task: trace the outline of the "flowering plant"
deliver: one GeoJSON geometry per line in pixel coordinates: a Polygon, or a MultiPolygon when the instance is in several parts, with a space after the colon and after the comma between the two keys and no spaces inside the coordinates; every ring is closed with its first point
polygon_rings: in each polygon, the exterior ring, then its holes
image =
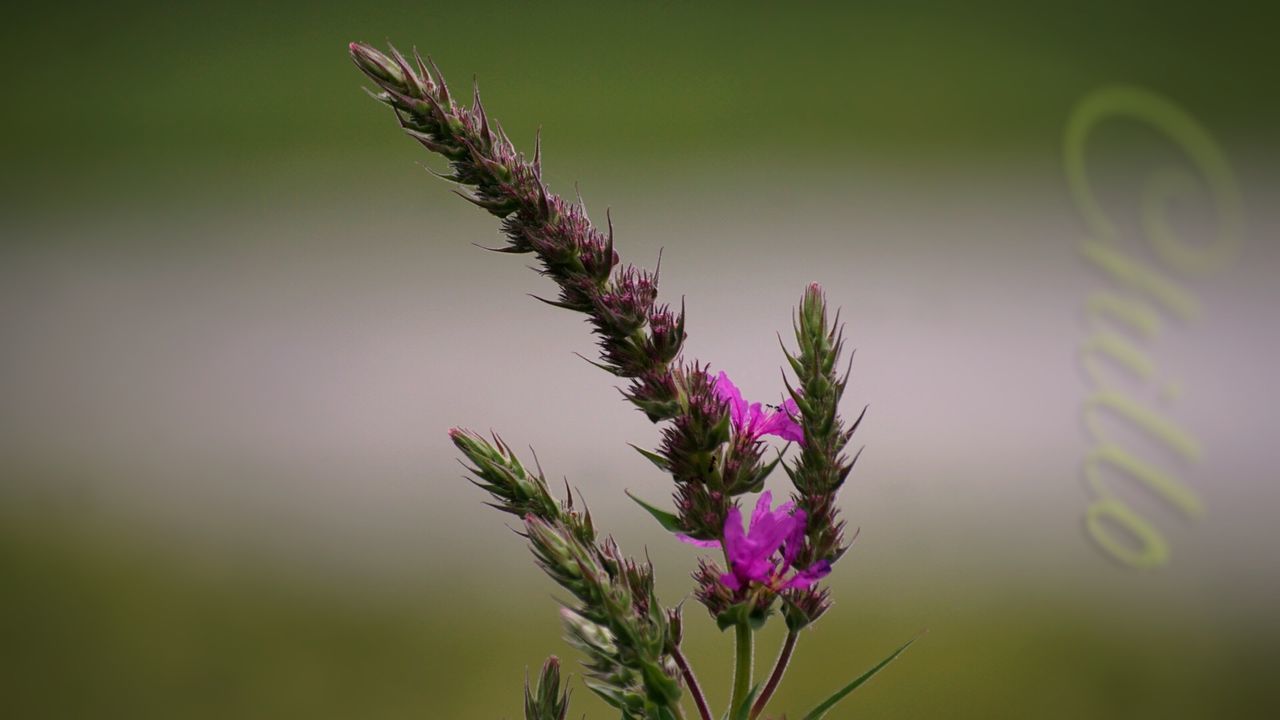
{"type": "MultiPolygon", "coordinates": [[[[748,402],[725,373],[682,357],[686,310],[658,302],[658,274],[618,261],[611,220],[603,232],[592,225],[581,202],[571,203],[550,192],[542,178],[540,144],[530,160],[517,152],[501,127],[487,116],[476,87],[469,109],[458,104],[435,63],[353,42],[349,49],[355,64],[378,86],[372,96],[390,107],[404,132],[451,164],[446,178],[470,190],[460,195],[501,219],[507,253],[533,253],[541,273],[556,282],[560,294],[543,302],[587,315],[600,349],[599,367],[625,381],[623,396],[662,428],[659,447],[639,452],[674,480],[674,513],[632,497],[678,540],[721,552],[725,566],[703,557],[695,574],[696,596],[723,630],[735,629],[735,679],[725,718],[754,720],[764,713],[788,666],[800,633],[824,614],[831,604],[830,589],[819,584],[849,547],[835,497],[857,460],[844,451],[866,410],[848,427],[837,410],[849,376],[836,370],[844,345],[838,316],[829,319],[824,291],[815,283],[805,288],[793,322],[797,351],[783,351],[796,380],[786,382],[787,397],[777,407],[748,402]],[[774,666],[764,683],[753,683],[753,634],[778,612],[789,630],[774,666]],[[794,487],[791,500],[775,508],[764,481],[780,463],[794,487]],[[738,498],[759,492],[749,524],[744,526],[738,498]],[[767,435],[789,443],[772,461],[764,462],[767,435]],[[792,443],[799,449],[783,462],[792,443]]],[[[575,506],[571,493],[557,501],[540,468],[529,470],[501,439],[455,428],[449,432],[476,484],[491,496],[493,507],[520,517],[537,563],[574,598],[561,612],[568,641],[585,655],[585,684],[629,720],[684,720],[683,698],[690,696],[701,720],[715,717],[681,648],[682,607],[664,607],[655,596],[653,566],[624,556],[612,538],[599,536],[587,508],[575,506]]],[[[544,666],[536,686],[525,688],[525,720],[563,720],[568,710],[557,660],[553,655],[544,666]]],[[[910,641],[803,716],[815,720],[905,650],[910,641]]]]}

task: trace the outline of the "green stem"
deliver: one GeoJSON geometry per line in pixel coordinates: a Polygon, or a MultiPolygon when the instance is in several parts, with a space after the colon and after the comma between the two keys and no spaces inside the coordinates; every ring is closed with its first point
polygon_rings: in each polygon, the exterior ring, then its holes
{"type": "Polygon", "coordinates": [[[741,621],[736,626],[736,660],[733,690],[729,710],[730,715],[737,710],[749,693],[752,677],[753,651],[752,646],[753,632],[746,621],[741,621]]]}

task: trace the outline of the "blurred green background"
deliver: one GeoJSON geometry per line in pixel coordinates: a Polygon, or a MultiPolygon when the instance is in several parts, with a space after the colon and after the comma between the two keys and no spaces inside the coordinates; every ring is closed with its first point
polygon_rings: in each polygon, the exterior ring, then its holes
{"type": "MultiPolygon", "coordinates": [[[[662,248],[665,298],[688,298],[692,353],[734,372],[757,398],[778,392],[776,340],[805,281],[820,278],[845,311],[859,356],[849,410],[873,403],[845,510],[862,538],[832,579],[838,605],[805,639],[775,707],[794,716],[922,629],[929,634],[830,717],[1081,718],[1267,718],[1280,711],[1272,670],[1280,660],[1280,548],[1274,529],[1274,358],[1280,149],[1275,22],[1258,3],[638,3],[231,3],[200,6],[150,2],[25,4],[6,8],[0,267],[0,569],[0,707],[12,718],[519,717],[522,674],[551,654],[574,657],[559,639],[552,588],[460,474],[443,431],[454,423],[501,430],[515,446],[536,445],[550,476],[568,475],[630,552],[651,551],[669,603],[688,592],[694,553],[662,536],[620,498],[624,486],[657,501],[668,489],[624,444],[653,445],[656,431],[618,402],[608,379],[568,354],[591,349],[585,327],[524,298],[547,287],[517,261],[471,248],[496,241],[493,225],[419,167],[436,167],[365,94],[345,51],[349,40],[421,46],[463,92],[474,73],[489,110],[526,149],[541,126],[549,180],[561,194],[580,188],[596,217],[612,207],[624,257],[650,266],[662,248]],[[1076,365],[1085,297],[1106,281],[1074,254],[1084,230],[1061,171],[1062,132],[1072,107],[1091,90],[1122,81],[1173,99],[1211,132],[1239,176],[1250,225],[1239,264],[1221,277],[1185,280],[1207,310],[1199,324],[1170,323],[1149,351],[1183,391],[1160,407],[1205,444],[1202,463],[1177,467],[1209,509],[1192,523],[1141,492],[1133,497],[1175,548],[1169,567],[1140,574],[1110,563],[1084,535],[1080,405],[1089,390],[1076,365]]],[[[730,642],[689,602],[689,652],[716,701],[728,692],[730,642]]],[[[1132,127],[1104,144],[1117,189],[1146,159],[1178,154],[1132,127]]],[[[571,715],[610,716],[578,685],[571,715]]],[[[1199,229],[1203,207],[1178,218],[1199,229]]]]}

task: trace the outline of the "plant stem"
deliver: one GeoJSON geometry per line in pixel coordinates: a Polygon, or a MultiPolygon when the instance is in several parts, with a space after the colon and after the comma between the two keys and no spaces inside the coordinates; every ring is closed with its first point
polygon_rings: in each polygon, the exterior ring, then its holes
{"type": "Polygon", "coordinates": [[[745,699],[750,690],[752,671],[753,651],[752,646],[753,632],[746,621],[741,621],[736,626],[736,660],[733,690],[730,703],[729,714],[733,713],[745,699]]]}
{"type": "Polygon", "coordinates": [[[794,631],[789,631],[785,639],[771,675],[750,712],[749,719],[754,720],[762,713],[776,690],[788,666],[798,638],[798,633],[794,631]]]}
{"type": "Polygon", "coordinates": [[[690,665],[680,649],[677,647],[672,650],[672,656],[681,672],[698,709],[701,720],[713,720],[707,701],[690,665]]]}

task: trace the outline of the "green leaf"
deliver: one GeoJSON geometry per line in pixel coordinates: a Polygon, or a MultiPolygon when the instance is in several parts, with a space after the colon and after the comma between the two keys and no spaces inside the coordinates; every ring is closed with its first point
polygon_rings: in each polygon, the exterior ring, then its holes
{"type": "Polygon", "coordinates": [[[660,469],[666,472],[670,472],[670,464],[667,459],[658,454],[644,449],[632,444],[629,445],[660,469]]]}
{"type": "MultiPolygon", "coordinates": [[[[622,371],[617,368],[592,360],[579,353],[575,353],[579,358],[600,369],[613,375],[618,376],[622,376],[622,371]]],[[[569,307],[558,303],[550,302],[534,296],[535,298],[553,305],[557,305],[561,307],[569,307]]],[[[569,309],[573,309],[571,306],[569,309]]]]}
{"type": "Polygon", "coordinates": [[[674,514],[661,509],[648,503],[634,495],[629,490],[625,490],[626,494],[634,501],[655,518],[662,527],[671,532],[682,532],[683,528],[678,517],[674,514]]]}
{"type": "Polygon", "coordinates": [[[667,675],[663,668],[651,662],[641,660],[641,671],[646,692],[651,701],[666,705],[677,701],[683,692],[676,680],[667,675]]]}
{"type": "Polygon", "coordinates": [[[896,650],[878,664],[836,692],[804,717],[803,720],[818,720],[847,695],[862,685],[906,650],[919,637],[917,636],[896,650]]]}
{"type": "Polygon", "coordinates": [[[621,710],[625,713],[637,714],[642,711],[644,704],[643,698],[636,694],[627,692],[605,682],[588,679],[584,679],[583,683],[592,691],[610,705],[621,710]]]}
{"type": "Polygon", "coordinates": [[[716,622],[718,629],[722,632],[738,624],[740,616],[742,615],[737,606],[733,606],[726,610],[716,616],[716,622]]]}
{"type": "Polygon", "coordinates": [[[749,488],[750,492],[760,492],[763,488],[764,483],[767,478],[779,464],[783,457],[782,452],[779,452],[778,457],[772,461],[759,467],[752,479],[749,488]]]}
{"type": "Polygon", "coordinates": [[[747,695],[742,700],[738,707],[733,710],[729,720],[748,720],[751,708],[762,687],[762,683],[756,683],[747,695]]]}

